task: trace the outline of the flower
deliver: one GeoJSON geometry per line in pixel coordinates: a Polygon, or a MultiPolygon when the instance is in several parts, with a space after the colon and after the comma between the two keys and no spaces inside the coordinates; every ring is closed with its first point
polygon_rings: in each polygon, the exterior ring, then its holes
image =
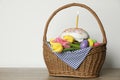
{"type": "Polygon", "coordinates": [[[54,39],[49,40],[51,41],[50,42],[51,45],[55,43],[59,43],[65,48],[69,48],[70,46],[68,41],[61,39],[63,38],[58,37],[54,39]]]}
{"type": "Polygon", "coordinates": [[[75,40],[74,39],[73,36],[69,35],[65,35],[64,37],[63,35],[63,39],[71,43],[75,40]]]}
{"type": "Polygon", "coordinates": [[[59,43],[52,43],[51,47],[53,51],[54,52],[58,52],[58,53],[62,52],[63,48],[61,44],[59,43]]]}
{"type": "Polygon", "coordinates": [[[64,48],[69,48],[70,46],[69,47],[69,42],[65,40],[61,39],[63,38],[58,37],[53,41],[56,42],[61,43],[64,48]]]}

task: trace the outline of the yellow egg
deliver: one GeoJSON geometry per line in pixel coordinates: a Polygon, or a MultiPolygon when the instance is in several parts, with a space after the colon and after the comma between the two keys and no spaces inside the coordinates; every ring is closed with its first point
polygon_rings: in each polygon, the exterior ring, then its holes
{"type": "Polygon", "coordinates": [[[64,37],[63,35],[63,39],[67,41],[72,43],[74,40],[73,36],[69,35],[65,35],[64,37]]]}
{"type": "Polygon", "coordinates": [[[92,39],[88,39],[89,45],[91,47],[92,47],[94,43],[92,39]]]}
{"type": "Polygon", "coordinates": [[[52,43],[51,47],[53,51],[54,52],[58,52],[58,53],[62,52],[63,48],[61,44],[59,43],[52,43]]]}

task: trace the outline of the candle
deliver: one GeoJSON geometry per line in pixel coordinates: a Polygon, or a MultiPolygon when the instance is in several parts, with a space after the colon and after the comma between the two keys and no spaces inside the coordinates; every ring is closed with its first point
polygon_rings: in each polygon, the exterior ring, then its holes
{"type": "Polygon", "coordinates": [[[76,23],[76,28],[78,28],[78,24],[79,18],[79,11],[77,12],[76,23]]]}

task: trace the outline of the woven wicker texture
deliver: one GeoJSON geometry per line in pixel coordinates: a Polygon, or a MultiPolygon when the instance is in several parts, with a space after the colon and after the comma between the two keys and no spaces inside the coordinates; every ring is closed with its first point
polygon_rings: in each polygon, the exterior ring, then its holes
{"type": "Polygon", "coordinates": [[[77,3],[70,3],[72,4],[68,4],[61,7],[54,11],[52,15],[49,18],[46,24],[44,32],[43,41],[43,51],[45,62],[47,66],[49,73],[49,75],[54,76],[70,76],[74,77],[87,78],[91,78],[98,77],[100,73],[100,71],[104,62],[106,54],[106,47],[107,41],[105,32],[102,24],[100,20],[96,14],[92,9],[87,6],[83,4],[77,3]],[[47,38],[46,37],[48,27],[50,22],[55,15],[60,11],[66,8],[73,7],[71,6],[76,6],[81,7],[86,9],[94,16],[98,23],[103,37],[103,42],[100,46],[94,47],[93,47],[85,59],[77,70],[73,69],[67,65],[67,64],[62,61],[55,55],[53,53],[50,49],[46,43],[47,38]]]}

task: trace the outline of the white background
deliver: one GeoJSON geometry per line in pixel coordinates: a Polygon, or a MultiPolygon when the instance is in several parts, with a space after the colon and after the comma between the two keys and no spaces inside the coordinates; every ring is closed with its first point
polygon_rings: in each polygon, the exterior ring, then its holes
{"type": "MultiPolygon", "coordinates": [[[[105,67],[114,68],[120,68],[120,35],[119,37],[120,31],[120,0],[0,0],[0,67],[46,67],[44,61],[43,57],[42,42],[44,27],[46,22],[51,13],[59,7],[68,3],[75,2],[83,3],[87,5],[93,9],[97,14],[100,18],[104,26],[107,36],[108,40],[106,62],[105,60],[104,69],[105,67]]],[[[52,21],[49,27],[48,34],[48,39],[51,38],[58,36],[65,28],[74,27],[75,27],[75,19],[77,11],[80,11],[80,17],[79,26],[86,30],[90,34],[91,38],[97,39],[99,41],[103,40],[98,27],[98,26],[95,20],[91,14],[86,10],[81,8],[75,7],[67,9],[66,9],[57,14],[52,21]]]]}

